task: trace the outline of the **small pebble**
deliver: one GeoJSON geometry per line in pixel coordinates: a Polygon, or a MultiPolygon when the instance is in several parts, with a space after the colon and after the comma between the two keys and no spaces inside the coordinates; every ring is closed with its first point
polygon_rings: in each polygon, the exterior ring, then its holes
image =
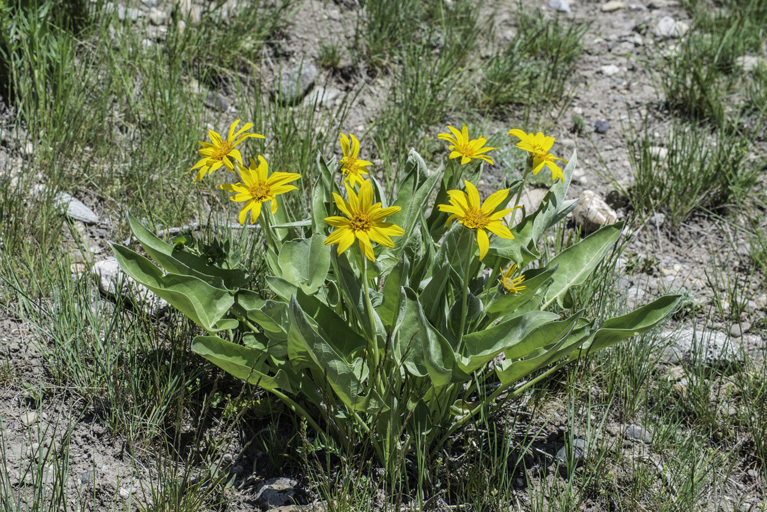
{"type": "MultiPolygon", "coordinates": [[[[588,456],[588,446],[586,441],[582,439],[577,438],[572,441],[572,452],[573,462],[577,464],[581,463],[588,456]]],[[[558,463],[567,464],[567,456],[568,454],[567,445],[566,445],[559,449],[555,457],[558,463]]]]}
{"type": "Polygon", "coordinates": [[[623,2],[615,0],[611,0],[603,4],[601,8],[602,12],[611,12],[625,8],[625,4],[623,2]]]}
{"type": "Polygon", "coordinates": [[[571,9],[568,0],[549,0],[549,6],[559,12],[570,13],[571,9]]]}
{"type": "Polygon", "coordinates": [[[642,427],[638,425],[633,424],[628,426],[625,433],[625,438],[630,440],[634,440],[641,441],[645,443],[650,443],[652,440],[652,434],[642,427]]]}
{"type": "Polygon", "coordinates": [[[602,74],[609,77],[617,74],[620,72],[620,68],[613,64],[609,64],[611,65],[606,65],[601,67],[600,69],[602,74]]]}
{"type": "Polygon", "coordinates": [[[27,411],[22,417],[22,422],[23,422],[25,426],[30,426],[34,424],[38,421],[38,413],[35,411],[27,411]]]}
{"type": "Polygon", "coordinates": [[[730,335],[735,338],[741,337],[745,333],[751,328],[751,324],[746,321],[735,324],[733,324],[730,330],[730,335]]]}
{"type": "Polygon", "coordinates": [[[599,134],[605,134],[609,130],[610,126],[609,122],[605,120],[600,120],[595,123],[595,131],[599,134]]]}

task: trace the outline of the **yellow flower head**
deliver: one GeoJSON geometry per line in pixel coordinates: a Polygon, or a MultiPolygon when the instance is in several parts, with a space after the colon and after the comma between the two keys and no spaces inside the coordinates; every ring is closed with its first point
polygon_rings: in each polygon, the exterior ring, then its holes
{"type": "Polygon", "coordinates": [[[298,188],[287,184],[301,178],[299,173],[275,172],[268,176],[268,165],[265,159],[259,155],[259,164],[250,157],[250,167],[246,168],[238,163],[239,172],[242,183],[220,185],[221,189],[236,193],[229,198],[236,202],[246,202],[238,217],[240,224],[244,225],[247,218],[247,214],[251,211],[251,223],[255,223],[260,216],[262,205],[265,201],[271,201],[271,211],[273,215],[279,207],[275,196],[298,188]]]}
{"type": "Polygon", "coordinates": [[[532,165],[532,171],[535,176],[545,166],[549,168],[552,172],[552,178],[555,182],[557,178],[564,182],[563,170],[553,161],[558,160],[568,163],[565,159],[557,158],[548,152],[554,144],[555,138],[546,136],[541,132],[534,134],[528,134],[519,129],[512,129],[507,133],[520,139],[517,147],[529,152],[533,160],[532,165]]]}
{"type": "Polygon", "coordinates": [[[401,208],[397,206],[382,208],[380,202],[374,204],[374,194],[372,182],[364,179],[357,194],[349,184],[345,183],[348,196],[348,202],[337,194],[333,193],[337,207],[349,218],[337,216],[325,218],[325,222],[336,229],[328,237],[325,242],[326,245],[338,244],[337,253],[339,255],[349,248],[358,239],[361,251],[370,261],[375,261],[373,249],[371,241],[389,247],[394,247],[394,243],[390,237],[404,235],[404,230],[392,223],[382,222],[385,218],[398,212],[401,208]]]}
{"type": "Polygon", "coordinates": [[[505,239],[514,239],[513,235],[507,227],[503,224],[502,219],[515,208],[505,209],[495,212],[496,208],[507,198],[509,189],[500,190],[491,195],[480,205],[480,197],[476,187],[467,181],[465,181],[466,192],[455,190],[448,191],[450,205],[441,204],[437,206],[440,211],[453,214],[447,219],[447,226],[456,218],[469,229],[475,229],[480,253],[480,261],[487,254],[489,247],[489,240],[485,229],[505,239]]]}
{"type": "Polygon", "coordinates": [[[491,147],[483,147],[487,140],[484,136],[474,140],[469,140],[467,125],[463,125],[462,132],[451,126],[447,127],[453,134],[445,133],[438,134],[438,138],[446,141],[451,144],[447,147],[452,151],[448,158],[452,159],[461,157],[461,165],[465,165],[473,159],[477,159],[482,160],[492,165],[494,161],[490,156],[483,154],[491,150],[498,149],[491,147]]]}
{"type": "Polygon", "coordinates": [[[350,134],[351,140],[351,144],[347,135],[340,133],[340,144],[344,155],[340,162],[345,181],[349,182],[353,186],[357,183],[362,184],[364,180],[361,175],[368,175],[367,167],[373,164],[364,160],[358,159],[360,148],[360,144],[354,135],[350,134]]]}
{"type": "Polygon", "coordinates": [[[247,123],[235,133],[235,130],[241,119],[237,119],[230,126],[227,139],[225,140],[216,132],[212,130],[208,130],[209,139],[213,142],[208,142],[198,141],[202,148],[197,151],[202,158],[189,170],[200,169],[196,175],[195,182],[201,181],[205,175],[211,173],[222,166],[225,166],[230,172],[234,172],[234,167],[233,160],[243,164],[242,155],[235,147],[250,137],[263,138],[265,136],[254,133],[243,133],[253,127],[253,123],[247,123]]]}
{"type": "Polygon", "coordinates": [[[501,269],[502,275],[500,279],[503,286],[509,293],[518,293],[526,288],[526,286],[520,284],[525,280],[525,276],[521,275],[515,278],[510,277],[517,271],[517,264],[511,264],[504,273],[502,267],[501,269]]]}

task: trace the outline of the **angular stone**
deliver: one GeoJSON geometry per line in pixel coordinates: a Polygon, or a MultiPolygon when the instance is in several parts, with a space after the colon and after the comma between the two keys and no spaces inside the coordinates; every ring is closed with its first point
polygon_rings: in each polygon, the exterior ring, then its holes
{"type": "Polygon", "coordinates": [[[767,60],[756,56],[745,55],[739,57],[735,59],[735,65],[741,68],[743,71],[748,72],[752,71],[758,67],[767,67],[767,60]]]}
{"type": "Polygon", "coordinates": [[[629,440],[635,440],[640,441],[646,443],[650,443],[652,440],[652,434],[642,427],[638,425],[632,424],[627,427],[624,437],[629,440]]]}
{"type": "Polygon", "coordinates": [[[605,120],[598,120],[595,124],[595,131],[599,134],[605,134],[609,130],[610,126],[609,122],[605,120]]]}
{"type": "Polygon", "coordinates": [[[147,313],[153,316],[160,316],[168,309],[169,305],[164,299],[157,297],[154,293],[125,274],[114,257],[109,258],[95,263],[92,270],[93,274],[97,279],[99,290],[105,295],[112,297],[119,295],[126,297],[137,306],[147,313]]]}
{"type": "Polygon", "coordinates": [[[715,331],[698,330],[691,328],[675,331],[666,331],[661,334],[661,339],[665,339],[670,343],[664,349],[661,355],[661,361],[671,364],[677,364],[695,359],[699,360],[709,366],[728,364],[740,361],[742,358],[737,346],[730,342],[730,338],[727,334],[715,331]]]}
{"type": "Polygon", "coordinates": [[[278,80],[274,85],[272,89],[272,95],[277,98],[288,104],[294,104],[302,99],[308,92],[314,84],[318,74],[317,69],[311,62],[304,61],[295,64],[282,72],[278,80]]]}
{"type": "Polygon", "coordinates": [[[297,480],[282,477],[268,480],[259,488],[255,497],[256,503],[262,507],[269,508],[280,507],[293,504],[299,492],[297,480]]]}
{"type": "Polygon", "coordinates": [[[582,192],[579,198],[578,204],[573,211],[573,215],[577,224],[587,233],[594,231],[605,225],[612,224],[617,221],[617,214],[599,195],[589,189],[582,192]]]}
{"type": "Polygon", "coordinates": [[[610,64],[611,65],[602,66],[600,69],[602,74],[609,77],[617,74],[620,72],[620,68],[616,65],[610,64]]]}
{"type": "MultiPolygon", "coordinates": [[[[572,440],[572,460],[575,465],[582,463],[588,455],[588,445],[586,441],[582,439],[577,438],[572,440]]],[[[568,448],[566,444],[559,449],[555,457],[557,462],[563,464],[567,464],[568,458],[568,448]]]]}
{"type": "Polygon", "coordinates": [[[549,6],[559,12],[571,13],[571,9],[568,0],[549,0],[549,6]]]}
{"type": "Polygon", "coordinates": [[[623,2],[615,0],[611,0],[602,5],[601,8],[602,12],[611,12],[619,10],[625,8],[625,4],[623,2]]]}
{"type": "Polygon", "coordinates": [[[524,213],[522,209],[517,209],[516,213],[511,213],[506,216],[506,222],[510,221],[512,214],[514,215],[514,225],[519,224],[525,215],[529,215],[538,210],[544,198],[548,192],[548,188],[525,188],[520,199],[519,206],[524,206],[524,213]]]}

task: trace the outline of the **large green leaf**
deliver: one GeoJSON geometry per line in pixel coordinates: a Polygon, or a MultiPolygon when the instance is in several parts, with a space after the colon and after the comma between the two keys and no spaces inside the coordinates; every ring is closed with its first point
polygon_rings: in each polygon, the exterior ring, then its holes
{"type": "Polygon", "coordinates": [[[350,263],[345,256],[338,257],[334,251],[331,256],[336,262],[334,268],[338,270],[337,282],[342,292],[355,315],[368,337],[377,336],[382,339],[386,337],[386,332],[382,322],[375,311],[369,312],[366,306],[363,285],[352,269],[350,263]],[[375,333],[370,333],[370,327],[369,314],[373,314],[376,331],[375,333]]]}
{"type": "MultiPolygon", "coordinates": [[[[423,213],[424,208],[440,178],[440,172],[434,172],[429,177],[425,162],[415,150],[411,148],[405,167],[404,179],[399,187],[397,199],[394,206],[398,206],[402,209],[387,220],[401,226],[405,232],[403,240],[407,240],[412,234],[423,213]]],[[[396,247],[391,250],[397,258],[404,248],[405,243],[398,243],[396,247]]]]}
{"type": "Polygon", "coordinates": [[[506,350],[505,354],[507,358],[501,365],[496,367],[496,373],[504,386],[509,386],[530,373],[562,358],[576,348],[589,335],[589,328],[588,324],[576,328],[580,318],[579,314],[566,320],[546,324],[531,332],[525,339],[506,350]]]}
{"type": "MultiPolygon", "coordinates": [[[[292,298],[290,304],[290,314],[291,324],[289,334],[289,346],[297,345],[301,347],[312,360],[316,372],[324,378],[329,383],[337,397],[342,400],[344,404],[355,410],[363,410],[374,409],[380,406],[381,402],[374,394],[365,395],[366,387],[362,379],[362,375],[352,367],[338,351],[311,326],[296,299],[292,298]]],[[[294,353],[291,347],[291,355],[294,353]]]]}
{"type": "Polygon", "coordinates": [[[501,317],[515,313],[517,309],[532,303],[536,306],[540,302],[542,297],[535,298],[536,294],[551,281],[551,277],[557,269],[557,266],[540,271],[534,270],[525,274],[526,278],[522,284],[525,285],[525,289],[517,293],[504,293],[495,297],[493,301],[488,305],[486,311],[488,318],[492,320],[501,317]],[[527,275],[532,275],[528,280],[527,275]]]}
{"type": "Polygon", "coordinates": [[[431,326],[418,302],[416,294],[411,289],[403,288],[403,299],[402,318],[397,323],[397,328],[393,334],[394,348],[398,361],[403,361],[409,372],[417,377],[429,376],[434,386],[439,387],[449,385],[457,376],[461,379],[468,379],[455,367],[455,354],[449,342],[435,329],[431,326]]]}
{"type": "Polygon", "coordinates": [[[406,285],[407,277],[409,273],[409,261],[406,253],[403,253],[399,264],[386,276],[383,291],[383,303],[377,308],[377,312],[388,332],[392,330],[396,321],[400,305],[400,291],[401,287],[406,285]]]}
{"type": "Polygon", "coordinates": [[[465,356],[456,354],[456,358],[459,366],[464,372],[469,373],[483,366],[502,352],[513,350],[516,344],[523,342],[534,331],[538,328],[557,319],[559,315],[543,311],[533,311],[508,321],[500,323],[492,327],[473,333],[469,334],[464,337],[465,356]]]}
{"type": "Polygon", "coordinates": [[[556,300],[561,307],[563,297],[570,288],[581,284],[589,277],[592,272],[603,260],[608,251],[621,235],[623,221],[611,225],[605,226],[579,242],[563,251],[550,261],[548,267],[560,266],[552,277],[552,284],[547,290],[542,310],[546,308],[556,300]]]}
{"type": "Polygon", "coordinates": [[[192,275],[205,281],[217,288],[226,288],[233,290],[245,286],[247,279],[246,273],[240,269],[225,269],[209,264],[204,258],[182,250],[176,250],[174,246],[163,241],[136,219],[129,214],[128,218],[131,230],[146,252],[169,272],[184,275],[192,275]]]}
{"type": "Polygon", "coordinates": [[[603,349],[631,337],[643,334],[655,327],[667,318],[678,308],[682,297],[678,295],[667,295],[628,314],[606,320],[601,328],[596,331],[592,340],[580,348],[584,351],[591,352],[603,349]]]}
{"type": "Polygon", "coordinates": [[[192,351],[200,355],[234,376],[251,384],[256,385],[268,390],[278,389],[288,392],[293,392],[289,378],[282,370],[278,370],[274,375],[268,375],[269,369],[265,364],[266,358],[264,353],[256,348],[235,344],[214,336],[199,336],[194,339],[192,345],[192,351]]]}
{"type": "Polygon", "coordinates": [[[324,244],[325,237],[320,234],[314,234],[311,239],[299,239],[290,241],[283,244],[278,255],[278,263],[282,273],[280,277],[294,285],[300,287],[305,293],[310,294],[316,293],[324,283],[330,266],[330,248],[324,244]]]}
{"type": "Polygon", "coordinates": [[[223,324],[217,324],[234,304],[234,298],[228,290],[217,288],[198,278],[191,275],[165,274],[146,258],[127,248],[119,245],[112,245],[116,257],[122,269],[137,282],[145,286],[157,295],[170,303],[186,316],[209,332],[236,327],[236,320],[233,326],[229,321],[223,324]]]}
{"type": "Polygon", "coordinates": [[[307,319],[323,338],[327,340],[345,358],[352,358],[368,345],[366,340],[351,328],[346,320],[342,318],[334,311],[314,296],[307,295],[299,290],[295,298],[306,315],[307,319]]]}

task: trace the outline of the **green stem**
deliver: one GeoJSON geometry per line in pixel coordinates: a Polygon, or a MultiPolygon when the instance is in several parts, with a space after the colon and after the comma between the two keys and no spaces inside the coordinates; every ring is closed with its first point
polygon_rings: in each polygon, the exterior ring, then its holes
{"type": "MultiPolygon", "coordinates": [[[[511,398],[518,396],[529,388],[559,369],[570,361],[566,359],[513,391],[506,396],[503,402],[511,398]]],[[[459,428],[483,409],[483,406],[477,406],[450,427],[436,446],[442,446],[447,439],[459,428]]],[[[482,403],[490,403],[499,397],[509,386],[501,386],[482,403]]]]}
{"type": "Polygon", "coordinates": [[[462,345],[464,332],[466,324],[468,295],[469,293],[469,288],[470,272],[474,248],[473,244],[469,244],[467,259],[464,276],[462,301],[461,306],[461,312],[460,325],[458,335],[457,350],[459,354],[462,352],[462,345]]]}
{"type": "Polygon", "coordinates": [[[511,228],[514,225],[515,215],[525,186],[529,175],[532,169],[532,156],[527,161],[525,171],[515,199],[514,209],[512,211],[510,220],[508,224],[511,228]]]}
{"type": "Polygon", "coordinates": [[[370,332],[369,340],[370,370],[371,374],[369,378],[372,380],[376,378],[379,360],[378,345],[377,341],[376,328],[372,303],[370,299],[370,293],[367,274],[367,258],[362,254],[362,268],[366,307],[368,311],[369,326],[370,332]]]}
{"type": "Polygon", "coordinates": [[[285,402],[288,407],[294,412],[306,419],[309,424],[314,428],[316,432],[320,433],[322,430],[316,422],[306,410],[293,400],[289,397],[280,391],[276,389],[267,389],[272,393],[285,402]]]}
{"type": "Polygon", "coordinates": [[[261,225],[269,248],[276,252],[280,249],[275,243],[275,241],[271,227],[270,218],[269,219],[270,214],[266,208],[262,208],[261,216],[261,225]]]}

